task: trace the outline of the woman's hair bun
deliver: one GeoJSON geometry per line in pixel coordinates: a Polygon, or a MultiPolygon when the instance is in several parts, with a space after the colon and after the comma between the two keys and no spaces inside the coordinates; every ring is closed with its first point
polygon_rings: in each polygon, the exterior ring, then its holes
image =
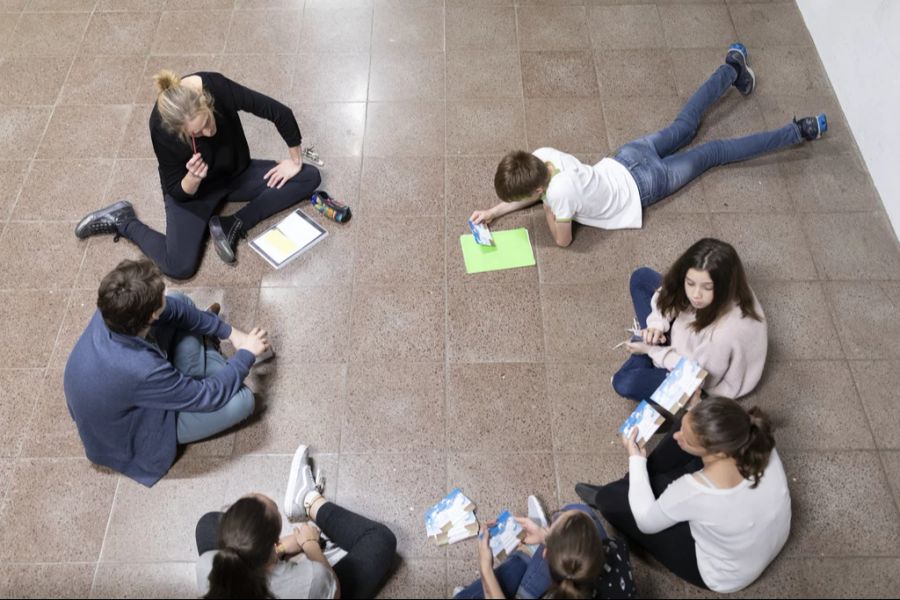
{"type": "Polygon", "coordinates": [[[175,72],[164,69],[156,73],[153,78],[157,93],[161,93],[180,84],[181,79],[175,72]]]}

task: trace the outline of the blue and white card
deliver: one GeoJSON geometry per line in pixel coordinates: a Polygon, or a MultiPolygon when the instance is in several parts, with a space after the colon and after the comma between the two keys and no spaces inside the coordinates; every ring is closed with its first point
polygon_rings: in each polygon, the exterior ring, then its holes
{"type": "Polygon", "coordinates": [[[491,233],[487,226],[483,223],[475,224],[472,220],[468,220],[468,224],[472,233],[474,239],[477,244],[485,246],[495,246],[494,241],[491,233]]]}
{"type": "Polygon", "coordinates": [[[691,397],[700,387],[707,374],[698,363],[689,360],[685,358],[681,358],[675,367],[649,398],[658,405],[673,414],[685,406],[691,397]]]}
{"type": "Polygon", "coordinates": [[[630,438],[634,430],[638,429],[638,434],[636,442],[640,447],[646,444],[664,422],[664,417],[647,401],[643,399],[620,428],[619,431],[624,437],[630,438]]]}
{"type": "Polygon", "coordinates": [[[497,517],[495,525],[489,528],[489,543],[495,558],[502,560],[511,554],[518,547],[525,535],[524,530],[509,511],[505,510],[497,517]]]}

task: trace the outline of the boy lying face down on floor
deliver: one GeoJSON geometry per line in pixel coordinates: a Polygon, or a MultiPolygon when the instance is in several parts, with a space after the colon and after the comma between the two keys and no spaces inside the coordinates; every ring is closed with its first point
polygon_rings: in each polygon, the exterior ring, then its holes
{"type": "Polygon", "coordinates": [[[494,186],[501,203],[490,209],[475,211],[470,218],[474,223],[489,223],[502,216],[542,201],[549,230],[558,246],[568,247],[573,241],[572,223],[607,229],[637,229],[642,227],[642,210],[673,194],[706,171],[716,166],[746,160],[819,138],[828,129],[825,114],[791,121],[778,129],[729,140],[715,140],[685,151],[678,151],[694,139],[704,113],[734,85],[742,95],[748,96],[755,87],[755,74],[749,66],[749,53],[742,44],[733,44],[727,51],[725,61],[691,97],[671,125],[655,133],[634,140],[621,147],[612,158],[607,157],[593,165],[586,165],[573,156],[552,148],[540,148],[532,153],[521,151],[510,152],[501,160],[495,175],[494,186]]]}

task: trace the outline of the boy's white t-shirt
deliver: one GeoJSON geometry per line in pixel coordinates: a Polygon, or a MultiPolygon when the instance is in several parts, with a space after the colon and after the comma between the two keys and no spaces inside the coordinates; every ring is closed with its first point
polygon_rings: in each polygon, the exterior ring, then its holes
{"type": "Polygon", "coordinates": [[[626,167],[613,159],[605,158],[593,166],[583,164],[576,157],[546,146],[533,152],[541,161],[552,163],[558,172],[552,177],[545,193],[545,200],[553,212],[558,222],[576,221],[581,224],[606,229],[634,229],[642,227],[642,207],[636,182],[626,167]]]}

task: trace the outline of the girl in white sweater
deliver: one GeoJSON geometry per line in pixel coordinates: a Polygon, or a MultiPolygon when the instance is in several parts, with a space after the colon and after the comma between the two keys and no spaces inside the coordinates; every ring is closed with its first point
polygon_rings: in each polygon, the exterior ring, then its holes
{"type": "Polygon", "coordinates": [[[575,490],[584,501],[599,509],[610,524],[634,543],[643,547],[673,573],[695,585],[723,593],[738,591],[752,583],[779,553],[790,533],[791,503],[783,466],[776,451],[768,417],[757,408],[746,411],[732,399],[709,398],[700,402],[684,417],[679,431],[665,438],[648,458],[632,439],[622,439],[630,455],[629,476],[605,486],[577,485],[575,490]]]}
{"type": "Polygon", "coordinates": [[[737,399],[752,391],[761,378],[767,351],[767,325],[761,306],[749,286],[740,259],[732,246],[716,239],[706,238],[694,244],[677,260],[664,277],[649,268],[638,269],[632,274],[630,286],[635,312],[642,328],[642,340],[626,344],[631,356],[611,380],[619,395],[638,401],[649,398],[682,356],[699,363],[709,374],[704,383],[704,390],[711,395],[737,399]]]}

